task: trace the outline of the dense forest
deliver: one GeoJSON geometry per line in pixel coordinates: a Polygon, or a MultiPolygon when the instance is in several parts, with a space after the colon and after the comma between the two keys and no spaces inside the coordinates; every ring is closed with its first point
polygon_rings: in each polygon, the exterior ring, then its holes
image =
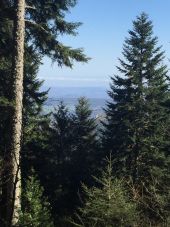
{"type": "Polygon", "coordinates": [[[117,67],[117,74],[110,77],[110,88],[107,92],[109,97],[104,107],[104,118],[96,119],[92,113],[89,101],[86,97],[80,97],[77,101],[73,112],[62,101],[53,111],[44,115],[43,108],[44,104],[48,97],[48,90],[42,92],[41,88],[44,83],[37,76],[43,57],[46,56],[59,65],[72,68],[75,62],[82,62],[87,63],[91,59],[85,55],[83,49],[79,48],[75,49],[60,42],[58,37],[62,34],[69,35],[77,35],[77,30],[81,23],[65,21],[65,15],[76,5],[76,0],[0,0],[0,226],[5,227],[68,227],[74,226],[85,227],[127,227],[131,226],[142,227],[152,226],[157,227],[170,226],[170,175],[169,171],[170,157],[170,80],[168,67],[165,63],[165,54],[158,42],[158,38],[153,34],[153,24],[146,13],[141,13],[132,23],[132,27],[129,31],[123,45],[122,56],[117,67]]]}

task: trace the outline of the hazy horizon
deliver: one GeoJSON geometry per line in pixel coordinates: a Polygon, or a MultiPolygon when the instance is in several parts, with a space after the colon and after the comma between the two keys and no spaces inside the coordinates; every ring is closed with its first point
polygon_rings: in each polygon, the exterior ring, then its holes
{"type": "Polygon", "coordinates": [[[169,66],[168,58],[170,58],[170,38],[169,22],[170,16],[169,11],[170,5],[170,1],[140,0],[139,1],[133,0],[124,1],[124,0],[115,1],[109,0],[104,1],[90,0],[79,0],[76,6],[70,10],[70,13],[66,15],[67,21],[73,21],[77,22],[79,21],[84,24],[78,28],[78,35],[74,36],[64,35],[57,38],[64,44],[74,48],[82,47],[88,57],[92,57],[88,64],[83,64],[74,62],[73,69],[67,68],[65,67],[61,68],[54,64],[46,56],[43,60],[43,63],[38,74],[38,77],[45,80],[45,85],[48,86],[70,87],[81,86],[81,87],[86,86],[94,87],[99,86],[104,86],[108,87],[110,79],[110,77],[117,73],[116,66],[119,65],[118,58],[122,58],[122,50],[125,37],[128,37],[128,31],[132,29],[132,21],[136,19],[137,16],[144,12],[148,14],[149,18],[153,23],[153,29],[154,33],[153,35],[158,37],[158,44],[163,46],[162,50],[166,50],[165,61],[169,66]]]}
{"type": "Polygon", "coordinates": [[[40,89],[43,91],[44,91],[49,89],[48,96],[48,98],[58,98],[62,99],[67,98],[74,98],[76,99],[80,97],[85,96],[86,98],[93,99],[106,99],[108,98],[107,91],[110,88],[106,87],[84,87],[80,86],[74,87],[66,87],[68,86],[63,87],[59,87],[55,86],[55,87],[44,86],[40,89]]]}

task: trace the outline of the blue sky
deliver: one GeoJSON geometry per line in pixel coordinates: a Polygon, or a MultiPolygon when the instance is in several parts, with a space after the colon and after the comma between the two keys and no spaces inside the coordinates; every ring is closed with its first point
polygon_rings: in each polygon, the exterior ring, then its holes
{"type": "Polygon", "coordinates": [[[79,34],[75,37],[69,36],[65,36],[61,37],[61,41],[65,44],[75,48],[79,47],[83,47],[86,55],[92,58],[88,64],[76,63],[76,61],[72,70],[65,67],[59,68],[56,64],[52,64],[50,59],[46,58],[43,59],[43,64],[40,69],[38,74],[39,78],[44,79],[46,86],[57,87],[83,87],[92,86],[108,87],[109,81],[109,77],[114,75],[116,71],[116,65],[118,65],[117,57],[121,57],[122,47],[125,37],[128,36],[128,30],[132,28],[132,21],[142,12],[146,12],[151,20],[153,21],[154,29],[154,33],[159,39],[159,44],[163,46],[163,50],[165,50],[167,59],[170,58],[170,28],[169,30],[170,22],[170,0],[78,0],[78,4],[74,7],[66,17],[68,21],[82,22],[84,24],[78,29],[79,34]]]}

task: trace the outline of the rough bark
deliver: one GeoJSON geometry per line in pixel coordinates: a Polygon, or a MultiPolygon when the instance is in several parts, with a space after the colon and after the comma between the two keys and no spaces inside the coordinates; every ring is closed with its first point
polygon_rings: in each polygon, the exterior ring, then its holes
{"type": "Polygon", "coordinates": [[[3,209],[3,226],[7,227],[14,226],[17,222],[19,217],[19,213],[21,205],[20,198],[21,191],[20,162],[21,139],[22,131],[22,119],[23,97],[23,75],[24,53],[24,47],[25,25],[25,19],[24,21],[25,13],[25,0],[15,0],[15,4],[16,16],[14,20],[14,42],[13,63],[13,67],[12,71],[13,77],[13,84],[11,89],[12,99],[12,103],[13,105],[11,113],[9,137],[9,143],[6,152],[5,151],[4,164],[3,182],[2,199],[4,208],[3,209]]]}

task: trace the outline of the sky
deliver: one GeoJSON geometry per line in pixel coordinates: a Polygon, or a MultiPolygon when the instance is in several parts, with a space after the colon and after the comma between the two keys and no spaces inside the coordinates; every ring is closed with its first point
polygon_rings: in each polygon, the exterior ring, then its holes
{"type": "Polygon", "coordinates": [[[128,30],[132,29],[132,22],[140,13],[144,12],[148,14],[150,19],[153,21],[154,29],[154,35],[158,36],[159,44],[163,46],[163,50],[165,50],[166,56],[165,62],[168,64],[168,58],[170,58],[170,5],[170,0],[93,0],[79,0],[76,6],[70,10],[70,13],[66,15],[66,21],[82,22],[83,24],[78,30],[78,36],[64,36],[59,38],[63,44],[76,48],[82,47],[86,55],[92,59],[87,64],[74,62],[73,68],[71,69],[65,67],[59,68],[56,63],[52,64],[51,60],[46,57],[43,60],[43,64],[40,68],[38,75],[39,78],[45,80],[45,86],[50,87],[108,87],[110,79],[116,72],[116,65],[118,65],[118,59],[121,55],[123,42],[128,35],[128,30]]]}

